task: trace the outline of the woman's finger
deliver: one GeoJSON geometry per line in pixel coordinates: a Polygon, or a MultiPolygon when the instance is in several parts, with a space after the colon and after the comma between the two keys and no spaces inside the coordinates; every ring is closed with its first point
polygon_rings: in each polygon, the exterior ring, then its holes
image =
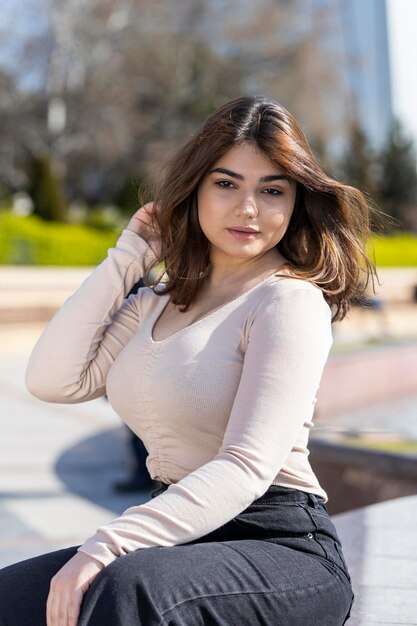
{"type": "Polygon", "coordinates": [[[72,594],[64,593],[60,594],[56,593],[51,596],[50,608],[47,614],[47,626],[77,626],[79,614],[79,607],[72,594]]]}
{"type": "Polygon", "coordinates": [[[50,593],[47,602],[47,626],[77,626],[82,601],[83,593],[79,591],[75,591],[70,595],[64,594],[50,593]]]}
{"type": "Polygon", "coordinates": [[[58,594],[54,592],[52,581],[47,601],[47,626],[57,626],[58,622],[57,619],[59,607],[58,606],[59,602],[59,598],[58,594]]]}
{"type": "Polygon", "coordinates": [[[47,626],[67,626],[66,621],[66,611],[59,593],[53,591],[51,595],[50,609],[49,614],[49,621],[47,622],[47,626]]]}
{"type": "Polygon", "coordinates": [[[47,626],[52,626],[52,616],[51,612],[52,602],[52,593],[53,592],[49,591],[46,607],[46,616],[47,626]]]}
{"type": "Polygon", "coordinates": [[[139,214],[142,219],[147,223],[151,225],[153,221],[153,216],[155,209],[153,202],[150,202],[146,204],[139,210],[139,214]]]}
{"type": "Polygon", "coordinates": [[[148,203],[139,209],[131,218],[126,227],[129,230],[131,230],[143,238],[148,244],[157,256],[159,256],[161,247],[161,237],[157,225],[154,221],[155,209],[153,203],[148,203]]]}
{"type": "Polygon", "coordinates": [[[151,230],[154,230],[156,225],[155,222],[156,207],[153,202],[151,202],[146,204],[141,207],[133,214],[127,228],[133,225],[137,226],[140,222],[142,224],[142,228],[146,227],[151,230]]]}
{"type": "Polygon", "coordinates": [[[51,581],[51,589],[47,603],[47,626],[68,626],[68,618],[67,603],[64,595],[57,590],[51,581]]]}
{"type": "Polygon", "coordinates": [[[53,624],[53,626],[68,626],[68,604],[66,598],[60,595],[59,600],[57,604],[57,608],[55,620],[57,620],[53,624]]]}
{"type": "Polygon", "coordinates": [[[74,590],[69,601],[67,609],[68,619],[68,626],[77,626],[83,596],[83,592],[80,590],[74,590]]]}

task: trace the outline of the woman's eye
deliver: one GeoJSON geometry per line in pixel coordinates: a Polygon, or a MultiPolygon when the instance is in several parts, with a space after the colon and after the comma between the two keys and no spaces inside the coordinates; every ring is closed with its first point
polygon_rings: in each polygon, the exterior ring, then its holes
{"type": "Polygon", "coordinates": [[[217,181],[215,184],[222,188],[231,188],[227,185],[232,185],[231,181],[225,180],[221,180],[223,181],[217,181]]]}
{"type": "MultiPolygon", "coordinates": [[[[215,186],[216,185],[223,189],[227,189],[234,188],[234,186],[232,182],[227,180],[223,180],[215,182],[215,186]]],[[[283,194],[283,192],[277,189],[273,188],[269,188],[264,190],[263,189],[262,193],[267,193],[267,195],[271,195],[278,196],[283,194]]]]}

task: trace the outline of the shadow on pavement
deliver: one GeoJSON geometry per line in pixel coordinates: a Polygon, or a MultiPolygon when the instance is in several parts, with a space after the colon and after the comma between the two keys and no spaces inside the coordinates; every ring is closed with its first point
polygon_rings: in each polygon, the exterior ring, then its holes
{"type": "Polygon", "coordinates": [[[64,452],[59,458],[54,467],[57,476],[65,486],[68,491],[118,514],[130,506],[140,504],[149,500],[152,488],[128,495],[119,495],[113,491],[112,486],[115,481],[125,478],[128,473],[127,460],[128,453],[125,431],[122,427],[103,432],[81,441],[64,452]]]}

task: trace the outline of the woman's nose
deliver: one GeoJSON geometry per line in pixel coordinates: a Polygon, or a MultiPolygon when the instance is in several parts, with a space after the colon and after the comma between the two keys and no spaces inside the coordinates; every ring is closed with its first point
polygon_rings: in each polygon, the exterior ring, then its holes
{"type": "Polygon", "coordinates": [[[257,215],[258,211],[255,203],[252,199],[246,198],[236,207],[235,211],[237,215],[243,215],[249,217],[257,215]]]}

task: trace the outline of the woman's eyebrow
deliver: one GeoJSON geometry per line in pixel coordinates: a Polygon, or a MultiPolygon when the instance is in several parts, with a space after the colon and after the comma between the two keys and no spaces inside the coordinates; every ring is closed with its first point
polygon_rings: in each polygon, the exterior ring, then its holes
{"type": "MultiPolygon", "coordinates": [[[[225,174],[240,180],[245,180],[243,176],[226,168],[219,167],[214,169],[209,172],[210,174],[216,172],[225,174]]],[[[286,180],[290,182],[289,176],[283,174],[281,175],[270,175],[259,178],[259,182],[269,182],[277,180],[286,180]]]]}

